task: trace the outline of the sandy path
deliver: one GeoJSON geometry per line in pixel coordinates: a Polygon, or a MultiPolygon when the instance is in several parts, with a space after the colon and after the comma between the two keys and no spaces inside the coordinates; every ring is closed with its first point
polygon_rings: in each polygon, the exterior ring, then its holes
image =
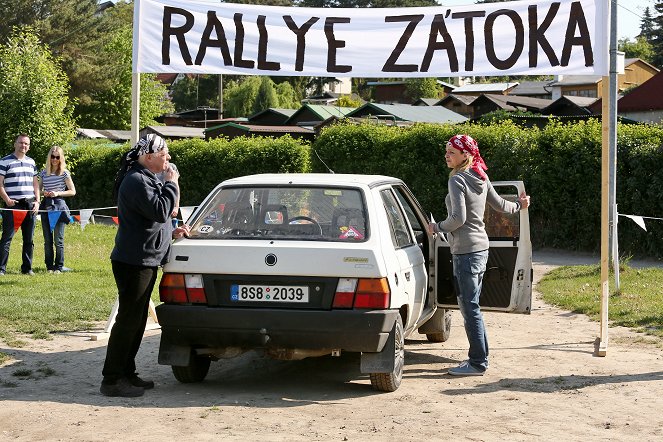
{"type": "MultiPolygon", "coordinates": [[[[663,346],[660,339],[647,338],[622,328],[611,328],[607,358],[593,356],[599,326],[585,317],[548,306],[536,298],[531,315],[485,314],[491,346],[491,366],[487,376],[476,378],[451,378],[445,371],[465,358],[467,342],[457,312],[450,340],[442,344],[431,344],[419,336],[407,342],[405,379],[397,392],[386,394],[372,391],[368,378],[359,373],[357,355],[289,362],[261,359],[250,353],[234,360],[214,363],[205,382],[195,385],[178,384],[167,367],[156,365],[159,331],[148,331],[141,348],[139,366],[143,376],[155,379],[156,388],[137,399],[104,398],[98,391],[106,341],[89,341],[90,332],[58,335],[51,341],[30,341],[29,346],[18,350],[0,345],[0,351],[10,354],[16,359],[0,368],[0,440],[74,440],[97,441],[113,439],[140,440],[267,440],[274,441],[343,440],[409,441],[453,439],[484,440],[585,440],[646,441],[663,440],[663,346]],[[22,370],[27,376],[15,376],[22,370]]],[[[593,256],[535,252],[535,281],[554,265],[596,262],[593,256]]]]}

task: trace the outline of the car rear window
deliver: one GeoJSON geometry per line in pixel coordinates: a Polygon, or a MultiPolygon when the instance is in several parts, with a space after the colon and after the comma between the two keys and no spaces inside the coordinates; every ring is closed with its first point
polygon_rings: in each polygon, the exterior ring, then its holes
{"type": "Polygon", "coordinates": [[[279,187],[229,187],[220,189],[198,213],[192,224],[191,238],[220,239],[274,238],[292,240],[357,242],[366,240],[368,236],[367,221],[364,199],[360,189],[336,187],[279,187]]]}

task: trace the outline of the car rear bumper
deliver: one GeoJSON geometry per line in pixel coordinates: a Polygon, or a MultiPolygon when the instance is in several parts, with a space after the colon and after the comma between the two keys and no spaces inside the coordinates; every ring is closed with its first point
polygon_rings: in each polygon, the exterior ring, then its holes
{"type": "Polygon", "coordinates": [[[337,310],[327,311],[264,309],[217,308],[202,306],[186,306],[161,304],[156,309],[161,329],[162,348],[166,345],[205,348],[241,347],[246,349],[265,348],[308,349],[336,349],[355,352],[378,352],[383,348],[399,312],[395,310],[337,310]]]}

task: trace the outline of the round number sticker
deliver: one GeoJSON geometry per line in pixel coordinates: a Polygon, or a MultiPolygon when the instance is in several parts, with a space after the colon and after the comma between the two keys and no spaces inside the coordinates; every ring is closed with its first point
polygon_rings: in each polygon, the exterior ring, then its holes
{"type": "Polygon", "coordinates": [[[198,228],[198,232],[203,233],[208,233],[212,232],[213,228],[211,225],[202,225],[198,228]]]}

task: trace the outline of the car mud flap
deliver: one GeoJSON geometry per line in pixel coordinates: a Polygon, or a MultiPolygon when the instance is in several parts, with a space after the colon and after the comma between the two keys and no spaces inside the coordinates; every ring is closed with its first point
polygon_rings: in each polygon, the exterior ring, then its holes
{"type": "Polygon", "coordinates": [[[167,342],[161,339],[158,357],[158,364],[162,365],[181,366],[188,366],[191,362],[191,347],[188,346],[174,345],[167,342]]]}
{"type": "Polygon", "coordinates": [[[360,369],[361,373],[390,373],[394,371],[395,365],[395,331],[393,327],[383,348],[380,352],[361,352],[360,369]]]}

